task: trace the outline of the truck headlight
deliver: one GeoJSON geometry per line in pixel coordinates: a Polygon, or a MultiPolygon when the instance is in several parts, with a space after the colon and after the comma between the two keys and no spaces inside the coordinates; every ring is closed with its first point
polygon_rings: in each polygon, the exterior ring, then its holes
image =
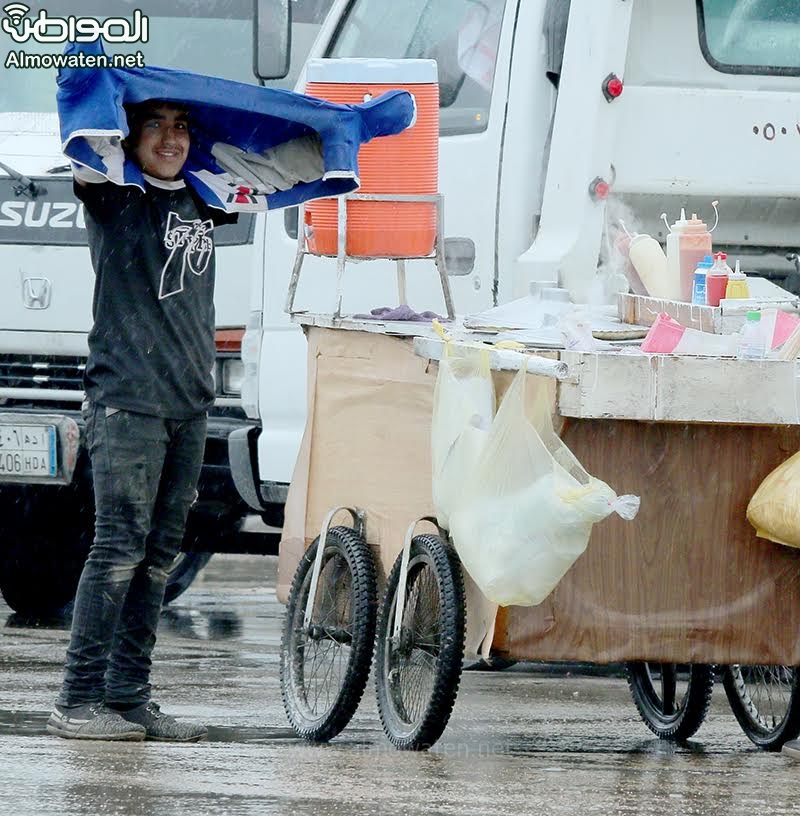
{"type": "Polygon", "coordinates": [[[233,358],[222,360],[222,391],[226,394],[241,394],[244,377],[244,366],[241,359],[233,358]]]}

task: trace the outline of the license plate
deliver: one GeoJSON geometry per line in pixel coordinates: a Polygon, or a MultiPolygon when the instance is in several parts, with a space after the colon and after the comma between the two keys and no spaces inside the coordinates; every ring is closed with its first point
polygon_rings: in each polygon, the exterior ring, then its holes
{"type": "Polygon", "coordinates": [[[0,476],[24,476],[55,477],[57,473],[57,442],[56,427],[52,425],[40,425],[8,424],[0,426],[0,476]]]}

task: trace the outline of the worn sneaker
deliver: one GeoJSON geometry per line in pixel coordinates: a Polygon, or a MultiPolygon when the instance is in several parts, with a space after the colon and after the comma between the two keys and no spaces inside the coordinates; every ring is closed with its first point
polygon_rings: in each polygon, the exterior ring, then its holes
{"type": "Polygon", "coordinates": [[[176,742],[192,742],[201,740],[207,736],[206,726],[178,721],[172,716],[161,712],[159,705],[151,701],[128,711],[119,711],[119,715],[129,722],[143,726],[146,731],[145,738],[149,740],[176,742]]]}
{"type": "Polygon", "coordinates": [[[108,709],[103,703],[95,702],[68,708],[56,705],[48,720],[46,727],[47,732],[67,739],[134,741],[145,740],[146,727],[128,721],[118,714],[108,709]]]}
{"type": "Polygon", "coordinates": [[[800,760],[800,740],[792,740],[785,743],[782,748],[782,753],[796,760],[800,760]]]}

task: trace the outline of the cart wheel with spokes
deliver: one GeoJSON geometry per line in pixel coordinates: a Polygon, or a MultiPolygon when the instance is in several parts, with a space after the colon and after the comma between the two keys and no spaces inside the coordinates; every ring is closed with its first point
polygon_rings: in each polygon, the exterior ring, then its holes
{"type": "Polygon", "coordinates": [[[723,685],[734,715],[745,734],[756,746],[768,751],[779,751],[785,742],[796,738],[800,733],[800,674],[796,667],[775,665],[733,665],[724,667],[722,674],[723,685]]]}
{"type": "Polygon", "coordinates": [[[437,741],[446,727],[455,702],[461,675],[465,633],[465,605],[463,579],[459,560],[451,544],[438,535],[423,534],[414,537],[411,542],[404,596],[405,601],[400,632],[395,636],[395,618],[402,567],[402,553],[397,559],[389,576],[379,618],[375,673],[378,708],[385,733],[396,748],[406,750],[425,750],[437,741]]]}
{"type": "Polygon", "coordinates": [[[629,662],[625,664],[628,683],[634,701],[643,720],[650,730],[660,738],[675,741],[683,741],[694,735],[704,721],[710,704],[714,681],[714,669],[712,665],[694,664],[683,666],[665,663],[629,662]]]}
{"type": "Polygon", "coordinates": [[[289,596],[282,642],[280,679],[284,707],[290,723],[298,736],[312,741],[325,742],[337,735],[349,722],[358,707],[368,679],[374,644],[377,602],[376,572],[372,554],[364,538],[349,527],[338,526],[328,529],[311,617],[308,623],[304,622],[319,538],[309,547],[297,568],[289,596]]]}

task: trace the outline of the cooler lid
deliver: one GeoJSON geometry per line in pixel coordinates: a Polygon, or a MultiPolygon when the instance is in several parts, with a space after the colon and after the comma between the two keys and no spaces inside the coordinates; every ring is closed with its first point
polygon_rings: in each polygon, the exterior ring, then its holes
{"type": "Polygon", "coordinates": [[[309,59],[306,68],[306,82],[313,82],[353,84],[434,84],[438,83],[437,64],[435,60],[417,59],[349,58],[309,59]]]}

